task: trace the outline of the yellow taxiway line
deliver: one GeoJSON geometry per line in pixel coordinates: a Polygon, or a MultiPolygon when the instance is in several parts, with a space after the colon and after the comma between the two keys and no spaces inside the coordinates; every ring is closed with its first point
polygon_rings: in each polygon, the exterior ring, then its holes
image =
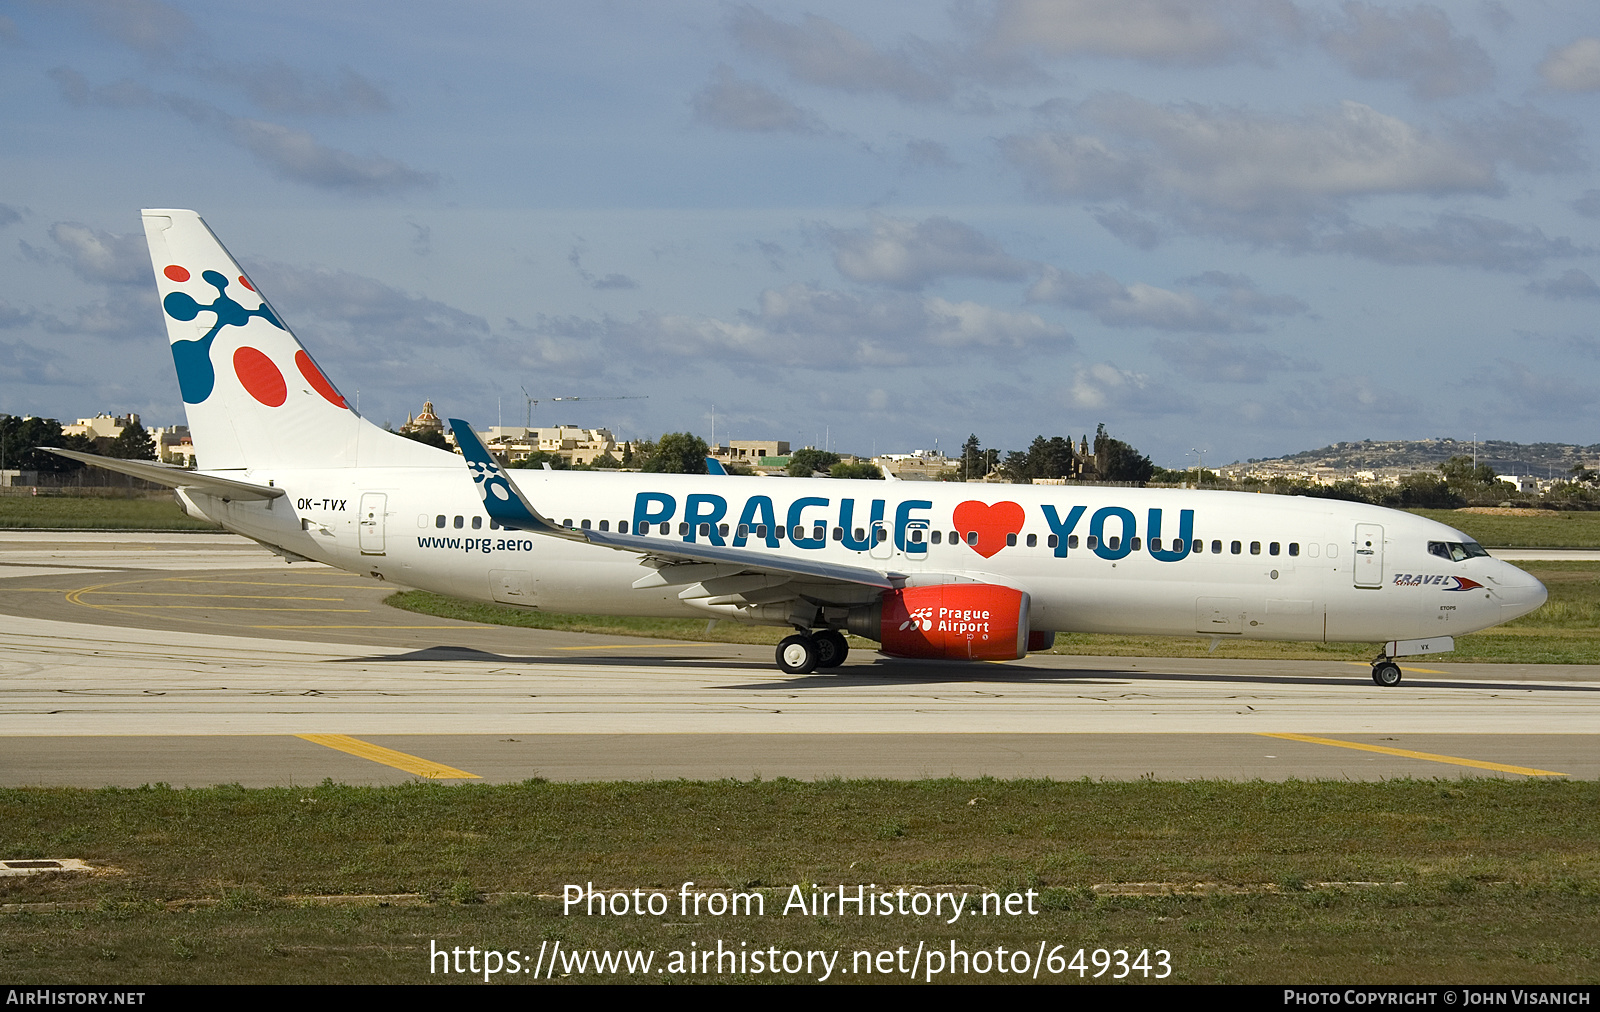
{"type": "MultiPolygon", "coordinates": [[[[602,645],[598,646],[573,646],[555,647],[550,649],[565,651],[574,651],[624,649],[644,646],[649,637],[640,637],[640,642],[636,643],[602,645]]],[[[701,647],[707,644],[697,642],[692,643],[655,643],[649,645],[661,648],[701,647]]],[[[722,644],[726,645],[740,645],[738,644],[722,644]]]]}
{"type": "Polygon", "coordinates": [[[1568,776],[1568,774],[1531,768],[1367,744],[1320,737],[1288,733],[1271,733],[1257,732],[1260,736],[1325,745],[1422,760],[1470,767],[1529,776],[1568,776]]]}
{"type": "Polygon", "coordinates": [[[298,738],[408,772],[429,779],[481,779],[477,775],[402,752],[390,749],[349,736],[337,734],[296,734],[298,738]]]}

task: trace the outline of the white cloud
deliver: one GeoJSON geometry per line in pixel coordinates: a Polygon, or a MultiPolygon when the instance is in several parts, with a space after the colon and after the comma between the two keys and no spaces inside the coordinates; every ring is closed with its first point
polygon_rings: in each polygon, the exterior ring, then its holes
{"type": "Polygon", "coordinates": [[[92,26],[102,34],[152,59],[171,59],[180,48],[197,38],[199,33],[194,23],[187,14],[172,5],[155,0],[66,0],[60,5],[86,14],[92,26]]]}
{"type": "Polygon", "coordinates": [[[1562,91],[1579,92],[1600,90],[1600,37],[1583,37],[1567,45],[1551,50],[1539,67],[1539,72],[1549,87],[1562,91]]]}
{"type": "Polygon", "coordinates": [[[1346,2],[1342,9],[1343,19],[1325,30],[1321,38],[1328,51],[1356,76],[1371,79],[1410,80],[1412,93],[1424,99],[1451,97],[1485,88],[1494,75],[1494,65],[1479,43],[1456,33],[1446,14],[1437,7],[1423,4],[1400,10],[1385,9],[1358,2],[1346,2]]]}
{"type": "Polygon", "coordinates": [[[248,151],[281,178],[325,189],[371,195],[434,187],[438,181],[438,174],[421,172],[392,159],[376,155],[360,156],[321,144],[307,132],[266,121],[232,116],[215,106],[171,94],[165,98],[170,108],[195,124],[215,131],[221,136],[248,151]]]}
{"type": "MultiPolygon", "coordinates": [[[[1003,310],[969,301],[959,302],[894,293],[869,298],[810,285],[797,284],[761,292],[755,309],[728,321],[714,317],[643,313],[631,321],[540,318],[528,331],[547,337],[581,341],[612,360],[654,369],[681,368],[696,361],[713,360],[805,370],[920,366],[959,367],[973,356],[989,357],[1027,347],[1065,352],[1076,343],[1069,333],[1032,313],[1003,310]]],[[[541,354],[558,352],[554,345],[541,354]]]]}
{"type": "Polygon", "coordinates": [[[44,386],[67,384],[77,385],[82,382],[82,372],[57,351],[38,348],[23,342],[0,341],[0,380],[8,384],[28,384],[44,386]]]}
{"type": "Polygon", "coordinates": [[[1528,102],[1518,107],[1502,101],[1496,110],[1456,123],[1453,134],[1480,157],[1493,162],[1503,162],[1528,172],[1562,172],[1580,170],[1588,165],[1581,147],[1579,127],[1571,121],[1544,113],[1528,102]]]}
{"type": "Polygon", "coordinates": [[[737,77],[728,66],[719,66],[715,78],[692,97],[690,101],[699,122],[722,129],[755,132],[818,133],[823,128],[816,115],[758,83],[737,77]]]}
{"type": "Polygon", "coordinates": [[[1066,392],[1066,401],[1073,409],[1127,415],[1155,415],[1191,412],[1194,406],[1188,396],[1151,381],[1148,375],[1124,370],[1108,362],[1099,362],[1077,368],[1066,392]]]}
{"type": "Polygon", "coordinates": [[[1537,227],[1519,225],[1479,215],[1452,213],[1438,215],[1433,225],[1412,228],[1395,225],[1350,227],[1323,237],[1319,247],[1327,251],[1348,253],[1393,264],[1435,264],[1520,272],[1538,270],[1548,259],[1586,256],[1594,251],[1575,246],[1568,237],[1548,237],[1537,227]]]}
{"type": "Polygon", "coordinates": [[[115,284],[153,284],[153,273],[145,236],[140,233],[111,234],[76,223],[62,222],[52,226],[49,234],[65,255],[74,272],[86,281],[115,284]]]}
{"type": "Polygon", "coordinates": [[[995,61],[1017,53],[1038,53],[1049,56],[1097,56],[1127,58],[1162,65],[1210,65],[1261,57],[1266,46],[1298,35],[1302,19],[1298,9],[1286,0],[1238,0],[1225,4],[1207,0],[999,0],[981,48],[995,61]]]}
{"type": "Polygon", "coordinates": [[[1082,275],[1048,266],[1028,294],[1029,301],[1048,302],[1090,311],[1105,325],[1116,327],[1144,327],[1172,331],[1231,333],[1263,330],[1258,316],[1306,312],[1305,304],[1291,297],[1262,295],[1248,278],[1214,272],[1188,279],[1188,283],[1222,289],[1209,301],[1192,292],[1178,292],[1139,282],[1125,285],[1103,272],[1082,275]]]}
{"type": "Polygon", "coordinates": [[[1212,337],[1183,339],[1159,339],[1153,343],[1154,350],[1185,378],[1227,383],[1258,384],[1266,382],[1274,373],[1286,371],[1321,371],[1315,362],[1293,359],[1276,349],[1260,344],[1239,344],[1212,337]]]}
{"type": "Polygon", "coordinates": [[[90,105],[108,108],[132,108],[153,105],[156,97],[147,87],[127,78],[109,84],[96,87],[91,85],[83,74],[68,67],[61,66],[52,69],[46,73],[56,84],[64,100],[71,105],[81,107],[90,105]]]}
{"type": "Polygon", "coordinates": [[[942,276],[963,276],[1018,280],[1030,272],[1031,266],[1006,254],[999,244],[968,225],[942,216],[934,216],[919,222],[889,218],[876,219],[870,230],[829,230],[825,235],[834,248],[834,263],[840,273],[851,280],[903,289],[916,289],[942,276]]]}
{"type": "Polygon", "coordinates": [[[913,103],[945,101],[953,94],[952,75],[932,46],[912,38],[898,52],[885,52],[834,22],[815,15],[805,15],[799,25],[781,21],[748,5],[736,9],[728,20],[729,31],[744,49],[776,60],[798,81],[853,93],[884,92],[913,103]]]}
{"type": "Polygon", "coordinates": [[[1482,369],[1472,381],[1474,389],[1486,391],[1500,401],[1506,414],[1516,417],[1541,419],[1558,422],[1565,427],[1590,423],[1597,417],[1596,403],[1600,403],[1600,389],[1577,378],[1588,374],[1582,371],[1553,375],[1536,373],[1523,363],[1501,358],[1494,367],[1482,369]]]}
{"type": "Polygon", "coordinates": [[[280,61],[239,65],[221,64],[196,71],[202,79],[239,88],[250,102],[266,112],[282,115],[346,116],[387,112],[393,107],[388,96],[375,82],[347,67],[342,67],[336,77],[328,77],[296,69],[280,61]]]}
{"type": "Polygon", "coordinates": [[[1262,242],[1308,243],[1313,225],[1340,217],[1348,199],[1386,194],[1492,192],[1499,186],[1493,164],[1459,144],[1355,102],[1297,117],[1194,104],[1159,106],[1125,94],[1103,94],[1084,102],[1076,111],[1100,136],[1052,131],[1002,138],[1001,148],[1036,192],[1057,198],[1116,199],[1162,214],[1186,231],[1222,234],[1262,242]]]}
{"type": "Polygon", "coordinates": [[[3,300],[0,300],[0,330],[20,326],[31,321],[34,315],[32,311],[18,308],[3,300]]]}
{"type": "Polygon", "coordinates": [[[640,287],[635,279],[619,273],[612,273],[602,277],[598,277],[584,267],[582,263],[583,249],[581,245],[573,247],[568,256],[568,260],[580,276],[589,287],[596,290],[621,290],[636,289],[640,287]]]}
{"type": "Polygon", "coordinates": [[[905,142],[903,158],[907,169],[950,168],[956,164],[945,145],[931,139],[916,139],[905,142]]]}
{"type": "Polygon", "coordinates": [[[46,332],[67,337],[93,337],[117,341],[138,342],[151,349],[164,346],[165,338],[161,311],[157,301],[146,258],[146,276],[142,285],[135,287],[119,287],[111,290],[109,297],[78,308],[71,320],[52,316],[41,317],[40,323],[46,332]]]}
{"type": "Polygon", "coordinates": [[[1600,285],[1586,272],[1576,269],[1570,269],[1558,278],[1550,281],[1529,283],[1528,291],[1554,299],[1600,299],[1600,285]]]}
{"type": "Polygon", "coordinates": [[[336,336],[342,353],[361,351],[385,356],[412,355],[425,359],[441,348],[453,348],[474,344],[487,337],[490,327],[484,318],[430,298],[410,295],[375,279],[343,270],[310,269],[269,262],[252,268],[251,273],[268,299],[291,316],[283,322],[293,327],[311,324],[323,335],[336,336]]]}

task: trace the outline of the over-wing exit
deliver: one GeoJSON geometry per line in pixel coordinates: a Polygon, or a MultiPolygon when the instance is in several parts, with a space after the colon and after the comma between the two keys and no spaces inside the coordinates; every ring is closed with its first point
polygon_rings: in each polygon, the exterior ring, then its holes
{"type": "Polygon", "coordinates": [[[1450,650],[1455,637],[1522,616],[1545,602],[1544,586],[1444,524],[1380,507],[1320,499],[1207,491],[1061,486],[1005,486],[811,479],[502,469],[465,420],[450,421],[465,458],[391,434],[358,415],[194,211],[146,210],[143,220],[200,471],[68,454],[174,487],[186,509],[282,553],[438,593],[552,611],[663,617],[706,617],[792,628],[775,655],[782,670],[802,673],[843,663],[852,634],[894,657],[1005,660],[1048,647],[1059,632],[1382,643],[1371,672],[1380,685],[1401,681],[1394,657],[1450,650]]]}

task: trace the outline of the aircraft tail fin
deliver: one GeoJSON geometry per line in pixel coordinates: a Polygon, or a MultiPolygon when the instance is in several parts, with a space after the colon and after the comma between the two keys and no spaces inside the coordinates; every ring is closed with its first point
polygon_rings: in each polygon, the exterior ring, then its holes
{"type": "Polygon", "coordinates": [[[357,464],[443,464],[442,451],[393,435],[367,422],[356,413],[198,214],[191,210],[148,209],[142,215],[168,335],[199,465],[211,471],[263,467],[343,467],[357,464]]]}

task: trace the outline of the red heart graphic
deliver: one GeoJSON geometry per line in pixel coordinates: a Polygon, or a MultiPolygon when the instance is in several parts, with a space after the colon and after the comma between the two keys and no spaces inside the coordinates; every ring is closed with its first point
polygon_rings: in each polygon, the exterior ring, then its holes
{"type": "Polygon", "coordinates": [[[953,512],[953,521],[963,541],[967,540],[967,532],[977,532],[977,543],[969,546],[983,557],[989,558],[1005,547],[1007,536],[1021,531],[1025,521],[1025,511],[1019,504],[1007,501],[989,505],[976,501],[967,501],[958,505],[953,512]]]}

